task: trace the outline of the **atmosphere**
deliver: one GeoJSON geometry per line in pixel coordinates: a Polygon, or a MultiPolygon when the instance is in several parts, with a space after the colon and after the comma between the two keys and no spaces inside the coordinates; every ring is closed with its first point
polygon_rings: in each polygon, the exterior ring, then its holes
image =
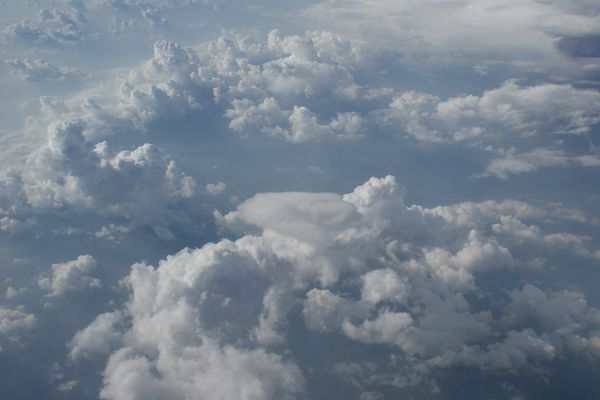
{"type": "Polygon", "coordinates": [[[538,400],[598,400],[600,395],[600,2],[589,0],[0,0],[0,399],[13,400],[63,399],[146,400],[538,400]]]}

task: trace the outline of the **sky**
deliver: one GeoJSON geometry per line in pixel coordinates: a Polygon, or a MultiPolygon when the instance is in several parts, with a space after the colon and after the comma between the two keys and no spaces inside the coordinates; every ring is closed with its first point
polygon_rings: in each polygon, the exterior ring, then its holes
{"type": "Polygon", "coordinates": [[[557,399],[600,399],[600,70],[600,4],[591,0],[203,0],[0,0],[0,399],[212,400],[557,399]]]}

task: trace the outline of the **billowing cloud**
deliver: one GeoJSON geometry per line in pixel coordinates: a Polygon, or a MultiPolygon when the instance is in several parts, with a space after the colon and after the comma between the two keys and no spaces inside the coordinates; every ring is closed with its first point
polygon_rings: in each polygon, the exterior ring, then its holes
{"type": "Polygon", "coordinates": [[[168,215],[167,204],[179,198],[189,198],[194,194],[196,186],[195,180],[179,171],[174,161],[170,160],[156,147],[147,143],[131,150],[113,151],[105,140],[95,143],[87,140],[85,136],[86,122],[81,120],[65,120],[54,123],[48,127],[46,143],[27,158],[22,178],[22,189],[27,203],[35,208],[48,209],[69,207],[93,210],[110,215],[116,215],[144,222],[155,220],[161,223],[168,215]]]}
{"type": "Polygon", "coordinates": [[[89,288],[97,288],[101,287],[101,281],[89,275],[97,266],[97,261],[91,256],[87,255],[83,255],[74,260],[62,263],[53,264],[49,276],[40,276],[38,280],[38,285],[43,289],[49,292],[50,296],[59,296],[64,294],[69,291],[80,291],[89,288]]]}
{"type": "MultiPolygon", "coordinates": [[[[537,373],[541,364],[550,365],[557,356],[569,357],[572,342],[592,341],[600,323],[600,313],[578,292],[546,292],[530,284],[522,285],[514,264],[526,263],[511,251],[515,243],[487,233],[508,218],[540,219],[541,215],[531,205],[515,202],[462,205],[430,209],[403,204],[404,191],[391,176],[371,179],[348,194],[283,192],[258,194],[239,205],[237,210],[219,218],[221,223],[245,234],[235,241],[224,240],[192,250],[184,250],[160,262],[157,268],[143,264],[134,265],[128,279],[130,298],[120,313],[131,317],[120,329],[114,326],[115,313],[102,315],[73,339],[73,351],[85,353],[115,347],[106,366],[103,397],[113,399],[141,396],[149,386],[168,397],[211,396],[217,393],[223,398],[301,398],[305,381],[311,378],[300,372],[312,367],[301,363],[299,354],[313,351],[309,348],[298,347],[289,339],[291,322],[299,317],[314,335],[342,335],[355,345],[384,345],[388,355],[402,359],[401,366],[378,365],[389,370],[375,382],[384,386],[405,368],[416,370],[421,377],[412,383],[418,385],[432,378],[427,371],[470,365],[492,374],[537,373]],[[508,289],[511,294],[506,300],[481,304],[473,295],[493,296],[508,289]],[[500,288],[479,283],[490,272],[503,276],[500,288]],[[213,379],[234,373],[241,377],[236,380],[213,379]],[[98,341],[81,339],[99,330],[98,341]]],[[[332,354],[331,363],[343,362],[342,354],[332,354]]],[[[360,362],[377,362],[369,358],[360,362]]]]}
{"type": "Polygon", "coordinates": [[[545,84],[527,87],[521,86],[514,81],[506,81],[501,87],[484,92],[481,96],[472,95],[453,97],[443,100],[431,95],[412,91],[403,93],[394,98],[388,110],[382,112],[383,121],[388,122],[398,121],[405,126],[408,133],[418,139],[433,142],[458,141],[486,136],[515,135],[526,136],[556,134],[580,134],[590,132],[591,128],[600,122],[598,110],[600,103],[600,94],[596,90],[575,88],[569,85],[545,84]]]}
{"type": "Polygon", "coordinates": [[[360,63],[361,51],[358,43],[348,42],[325,32],[310,33],[304,36],[283,36],[275,30],[270,32],[266,41],[258,41],[248,36],[222,36],[197,52],[173,42],[159,41],[154,44],[154,57],[139,68],[132,71],[127,79],[120,85],[119,108],[123,114],[141,126],[160,118],[200,114],[205,110],[214,108],[216,103],[228,107],[223,115],[230,120],[229,126],[233,131],[245,133],[257,132],[298,142],[336,138],[355,138],[365,133],[365,118],[357,111],[334,112],[333,105],[341,102],[350,102],[356,99],[358,87],[346,63],[360,63]],[[318,106],[321,112],[312,111],[318,106]]]}
{"type": "Polygon", "coordinates": [[[102,314],[96,317],[93,322],[84,329],[77,332],[73,338],[68,344],[69,350],[69,359],[76,360],[83,358],[90,357],[97,354],[108,354],[113,344],[118,342],[120,337],[115,330],[115,325],[119,322],[121,317],[118,313],[113,312],[102,314]]]}
{"type": "Polygon", "coordinates": [[[592,0],[512,1],[320,1],[299,2],[207,0],[94,0],[86,1],[39,1],[5,6],[0,31],[4,61],[0,67],[0,239],[0,346],[0,398],[97,397],[108,399],[276,399],[501,398],[598,397],[600,387],[594,374],[600,361],[600,312],[594,286],[600,254],[597,175],[600,120],[599,7],[592,0]],[[393,175],[412,189],[408,195],[393,175]]]}

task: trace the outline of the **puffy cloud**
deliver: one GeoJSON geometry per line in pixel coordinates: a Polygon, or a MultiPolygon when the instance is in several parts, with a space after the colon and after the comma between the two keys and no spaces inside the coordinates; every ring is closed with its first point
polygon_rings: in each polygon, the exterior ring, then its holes
{"type": "Polygon", "coordinates": [[[190,348],[184,353],[174,357],[165,354],[157,365],[143,356],[135,354],[131,349],[123,348],[111,356],[105,372],[105,385],[100,394],[101,398],[110,399],[161,399],[165,398],[182,399],[193,395],[199,398],[211,398],[251,400],[258,399],[286,399],[301,398],[303,390],[301,373],[296,367],[282,361],[280,357],[266,353],[262,350],[244,351],[229,346],[222,349],[208,341],[200,348],[190,348]],[[157,369],[161,373],[168,375],[167,379],[157,378],[152,371],[157,369]]]}
{"type": "Polygon", "coordinates": [[[97,354],[110,354],[111,346],[117,344],[120,338],[119,334],[115,329],[115,325],[121,320],[121,314],[114,312],[99,315],[84,329],[77,332],[68,344],[69,352],[69,358],[73,360],[78,360],[82,358],[90,357],[97,354]]]}
{"type": "MultiPolygon", "coordinates": [[[[309,32],[302,36],[284,36],[273,30],[264,41],[245,36],[224,35],[194,50],[169,41],[160,40],[155,43],[153,57],[138,68],[133,69],[118,83],[117,97],[106,104],[110,116],[104,116],[123,126],[132,123],[136,127],[146,131],[156,123],[221,114],[228,120],[230,130],[248,135],[261,134],[298,142],[364,138],[368,132],[389,128],[395,132],[404,132],[419,140],[434,142],[497,140],[513,141],[519,137],[551,133],[587,134],[600,120],[598,112],[600,97],[596,91],[567,84],[542,83],[524,87],[515,80],[508,80],[499,87],[485,91],[480,95],[461,95],[443,99],[435,95],[412,90],[404,91],[385,87],[365,78],[371,71],[378,55],[368,50],[363,42],[347,40],[327,32],[309,32]]],[[[596,164],[593,156],[581,156],[577,159],[580,165],[596,164]]]]}
{"type": "MultiPolygon", "coordinates": [[[[260,134],[297,143],[303,142],[358,139],[382,132],[407,135],[420,141],[435,143],[465,142],[483,149],[494,149],[490,145],[520,146],[520,141],[535,137],[538,141],[550,142],[550,134],[588,134],[600,121],[600,96],[596,90],[576,86],[572,84],[542,83],[524,85],[513,79],[477,94],[442,97],[419,91],[385,87],[364,77],[371,74],[379,56],[377,52],[367,50],[363,42],[347,40],[327,32],[310,32],[302,36],[284,36],[273,30],[264,41],[245,36],[225,35],[196,49],[185,48],[174,42],[159,41],[154,44],[154,56],[140,67],[132,70],[120,85],[117,104],[114,113],[124,120],[131,120],[138,128],[145,129],[157,122],[183,118],[222,114],[228,122],[229,130],[246,135],[260,134]]],[[[596,154],[568,154],[563,151],[541,148],[530,153],[516,154],[516,150],[500,151],[502,157],[490,161],[483,176],[494,175],[506,179],[510,174],[532,171],[543,166],[598,166],[596,154]]]]}
{"type": "Polygon", "coordinates": [[[536,372],[543,373],[543,369],[537,366],[541,364],[547,364],[555,358],[557,350],[548,340],[538,335],[531,329],[520,331],[510,330],[503,341],[497,342],[485,347],[468,347],[458,351],[449,352],[430,361],[430,363],[437,366],[443,366],[455,363],[459,363],[471,366],[475,366],[488,373],[500,370],[508,371],[515,374],[536,372]]]}
{"type": "Polygon", "coordinates": [[[349,319],[368,315],[368,307],[353,302],[343,298],[327,290],[312,289],[306,295],[303,307],[303,314],[305,322],[310,329],[323,332],[330,332],[340,328],[342,324],[348,321],[349,319]]]}
{"type": "MultiPolygon", "coordinates": [[[[250,237],[246,242],[223,242],[194,251],[183,251],[169,261],[162,262],[160,271],[144,265],[136,265],[129,278],[133,293],[127,311],[131,316],[130,329],[125,338],[127,345],[111,355],[105,374],[105,385],[100,396],[107,398],[122,398],[144,396],[147,387],[156,387],[163,397],[176,398],[194,394],[201,397],[211,397],[252,399],[265,398],[295,398],[303,392],[303,378],[297,366],[278,355],[252,345],[236,345],[234,337],[249,339],[254,336],[238,324],[245,319],[249,324],[260,321],[265,286],[277,275],[275,260],[266,248],[263,253],[250,237]],[[234,266],[238,263],[249,269],[243,272],[234,266]],[[248,279],[242,284],[238,280],[241,274],[248,279]],[[158,375],[150,374],[150,370],[158,371],[158,375]]],[[[265,298],[265,305],[271,302],[265,298]]]]}
{"type": "Polygon", "coordinates": [[[270,97],[264,99],[260,104],[254,105],[249,99],[235,100],[232,103],[233,108],[226,111],[225,116],[231,119],[229,126],[236,131],[245,132],[256,130],[271,136],[277,137],[281,136],[292,142],[302,142],[312,140],[322,140],[330,138],[355,139],[362,136],[367,120],[356,112],[339,113],[329,122],[325,124],[320,123],[316,115],[305,106],[296,106],[290,111],[281,110],[275,99],[270,97]]]}
{"type": "Polygon", "coordinates": [[[218,181],[214,183],[207,183],[205,186],[204,191],[209,194],[212,195],[217,195],[222,194],[225,190],[227,186],[224,182],[218,181]]]}
{"type": "Polygon", "coordinates": [[[424,251],[424,256],[425,264],[431,269],[432,273],[441,279],[448,285],[454,285],[458,287],[472,285],[474,280],[473,271],[477,269],[485,270],[501,266],[511,265],[513,261],[512,256],[508,249],[498,244],[496,240],[492,239],[482,239],[477,231],[471,230],[465,243],[463,248],[453,254],[442,248],[438,248],[428,249],[424,251]]]}
{"type": "Polygon", "coordinates": [[[600,115],[597,110],[600,104],[600,93],[594,90],[576,88],[570,85],[542,84],[526,87],[521,86],[515,81],[506,81],[498,88],[486,91],[480,96],[472,95],[453,97],[444,100],[429,94],[411,91],[401,93],[393,99],[388,110],[383,110],[380,115],[384,123],[397,121],[404,125],[407,133],[419,140],[435,142],[460,141],[482,136],[496,136],[502,134],[529,136],[539,134],[559,133],[582,134],[590,131],[592,126],[600,123],[600,115]]]}
{"type": "Polygon", "coordinates": [[[3,32],[4,36],[8,38],[38,44],[49,44],[72,45],[83,43],[88,39],[89,33],[86,32],[85,19],[80,9],[74,8],[65,11],[57,8],[52,9],[41,9],[34,20],[27,19],[15,24],[8,26],[3,32]]]}
{"type": "MultiPolygon", "coordinates": [[[[17,114],[32,114],[22,131],[2,132],[3,164],[14,169],[0,181],[0,233],[4,238],[1,253],[16,279],[4,281],[6,327],[10,339],[31,328],[37,319],[13,303],[35,304],[40,290],[20,291],[38,270],[18,267],[30,242],[35,244],[35,265],[49,265],[59,252],[64,261],[34,279],[50,297],[98,286],[94,259],[73,258],[91,251],[107,267],[94,302],[46,308],[39,321],[50,327],[57,316],[68,316],[70,329],[36,339],[52,358],[64,356],[55,341],[67,342],[68,368],[77,376],[49,383],[76,396],[88,396],[98,359],[106,358],[101,398],[222,398],[249,399],[327,397],[318,384],[351,385],[348,396],[367,399],[443,390],[445,371],[494,384],[506,380],[529,391],[527,373],[548,375],[559,360],[597,360],[600,334],[594,297],[579,293],[587,274],[570,274],[554,266],[572,262],[579,272],[600,260],[591,195],[573,201],[588,212],[547,203],[524,187],[486,180],[481,186],[462,181],[472,164],[488,165],[484,175],[507,177],[548,166],[597,166],[594,143],[589,154],[580,152],[599,124],[599,94],[583,80],[598,69],[596,60],[573,51],[577,40],[586,45],[597,29],[596,7],[585,0],[570,3],[529,1],[523,4],[458,2],[331,2],[309,6],[304,15],[337,10],[354,22],[349,37],[320,31],[292,35],[274,30],[261,38],[226,32],[214,40],[191,48],[166,40],[156,40],[151,58],[139,64],[140,42],[166,37],[188,44],[223,18],[208,18],[205,24],[171,2],[110,1],[120,13],[107,28],[114,11],[95,1],[88,25],[81,11],[51,11],[5,29],[5,36],[28,42],[27,56],[17,40],[7,43],[13,69],[26,79],[66,79],[72,71],[37,60],[47,50],[37,44],[63,44],[60,56],[95,73],[79,93],[65,93],[66,85],[48,85],[52,96],[41,96],[39,109],[22,97],[45,88],[13,80],[8,86],[23,90],[17,114]],[[405,205],[405,192],[392,176],[373,178],[346,194],[297,192],[259,193],[238,204],[258,183],[264,191],[287,184],[296,190],[344,186],[349,175],[400,169],[405,177],[419,181],[416,198],[451,194],[453,199],[518,196],[524,201],[494,200],[435,206],[405,205]],[[92,49],[70,46],[91,39],[87,26],[104,27],[92,49]],[[230,240],[218,240],[205,212],[216,206],[217,229],[230,240]],[[319,171],[319,182],[292,178],[299,171],[319,171]],[[363,23],[375,15],[378,23],[368,28],[382,35],[363,35],[363,23]],[[135,260],[153,260],[134,265],[126,279],[118,268],[135,260]],[[437,170],[458,163],[441,174],[455,179],[438,186],[437,170]],[[73,318],[91,314],[102,313],[86,327],[73,318]],[[194,242],[202,247],[165,255],[194,242]],[[100,57],[77,61],[83,50],[100,57]],[[175,18],[183,23],[173,30],[167,21],[175,18]],[[490,20],[492,10],[506,25],[490,20]],[[383,152],[394,159],[378,159],[383,152]],[[17,154],[27,154],[20,165],[17,154]]],[[[268,14],[291,8],[305,5],[273,5],[268,14]]],[[[243,17],[244,31],[253,31],[254,19],[243,17]]],[[[305,22],[289,11],[297,30],[305,22]]],[[[577,197],[558,192],[553,202],[577,197]]],[[[226,1],[224,13],[240,6],[226,1]]],[[[262,15],[259,24],[274,17],[262,15]]]]}
{"type": "Polygon", "coordinates": [[[398,303],[405,301],[408,296],[408,291],[407,284],[400,279],[397,273],[390,269],[382,269],[369,272],[362,276],[363,284],[361,291],[361,296],[363,300],[376,304],[380,302],[380,301],[391,300],[398,303]]]}
{"type": "Polygon", "coordinates": [[[62,80],[80,77],[82,74],[78,69],[66,67],[57,67],[41,59],[25,59],[21,60],[17,59],[16,59],[6,61],[12,67],[15,74],[22,79],[29,81],[62,80]]]}
{"type": "Polygon", "coordinates": [[[20,334],[34,329],[37,325],[37,319],[35,315],[25,312],[22,306],[13,309],[2,306],[0,308],[0,333],[12,340],[18,340],[20,334]]]}
{"type": "Polygon", "coordinates": [[[130,232],[131,228],[122,225],[108,224],[110,225],[103,226],[97,231],[93,233],[95,237],[104,239],[110,241],[114,242],[119,241],[122,236],[130,232]]]}
{"type": "Polygon", "coordinates": [[[197,52],[173,42],[159,41],[154,44],[154,57],[139,68],[133,70],[120,86],[119,101],[119,112],[142,127],[159,119],[181,117],[228,105],[224,113],[232,130],[249,134],[261,133],[297,142],[335,138],[355,138],[364,135],[367,121],[358,105],[351,104],[356,97],[358,88],[347,64],[359,64],[361,57],[358,45],[324,32],[309,33],[304,36],[283,36],[277,31],[271,31],[266,41],[258,41],[246,36],[223,36],[197,52]],[[347,103],[347,110],[339,111],[337,105],[341,102],[347,103]]]}
{"type": "MultiPolygon", "coordinates": [[[[460,365],[473,366],[490,373],[540,372],[539,366],[548,365],[559,355],[568,357],[569,348],[594,354],[591,345],[598,322],[598,311],[588,305],[581,292],[547,292],[530,285],[514,290],[522,276],[512,268],[517,256],[511,253],[512,242],[500,233],[507,226],[519,233],[528,227],[517,218],[540,220],[548,216],[533,206],[515,201],[470,203],[431,209],[403,204],[404,191],[391,176],[370,179],[348,194],[287,192],[258,194],[240,204],[235,211],[219,216],[220,223],[241,235],[236,241],[224,240],[195,249],[185,249],[159,263],[157,267],[135,264],[129,276],[130,299],[118,312],[129,317],[115,326],[115,314],[103,314],[71,342],[73,350],[85,338],[92,338],[89,347],[103,352],[114,347],[105,369],[103,398],[137,398],[148,394],[147,388],[163,397],[214,396],[216,392],[221,398],[300,398],[311,377],[301,373],[312,366],[297,355],[312,351],[288,339],[293,321],[301,321],[312,335],[342,335],[354,346],[384,345],[389,357],[396,359],[394,366],[373,364],[389,371],[371,376],[371,383],[385,384],[395,380],[398,386],[419,385],[430,382],[432,370],[460,365]],[[480,279],[493,270],[502,276],[497,288],[480,284],[480,279]],[[411,369],[416,376],[402,379],[403,369],[411,369]],[[499,296],[492,302],[477,300],[490,296],[499,296]],[[222,379],[234,375],[239,379],[222,379]]],[[[341,354],[332,354],[334,364],[345,359],[341,354]]],[[[534,234],[548,237],[539,227],[534,234]]],[[[367,358],[360,362],[377,363],[376,359],[367,358]]]]}
{"type": "Polygon", "coordinates": [[[86,209],[108,215],[122,216],[138,222],[147,223],[152,221],[166,223],[173,213],[167,207],[178,199],[194,196],[196,185],[195,180],[179,171],[174,161],[168,160],[157,147],[147,143],[131,150],[112,151],[106,141],[97,143],[89,142],[85,137],[85,130],[88,126],[83,120],[65,120],[51,124],[48,128],[46,143],[28,157],[23,173],[23,190],[27,203],[37,209],[47,209],[68,207],[72,209],[86,209]]]}
{"type": "Polygon", "coordinates": [[[193,111],[201,109],[211,98],[205,89],[195,83],[192,77],[192,73],[197,67],[197,54],[191,49],[187,49],[174,42],[158,41],[154,45],[154,56],[140,68],[131,71],[128,77],[119,87],[117,112],[130,119],[137,125],[141,127],[147,124],[161,119],[165,120],[180,118],[193,111]]]}
{"type": "Polygon", "coordinates": [[[535,326],[539,331],[548,333],[555,332],[567,336],[587,325],[587,328],[600,327],[600,310],[589,306],[583,294],[577,291],[564,291],[556,293],[548,294],[539,288],[531,284],[527,284],[521,289],[514,289],[510,295],[511,301],[505,308],[505,319],[513,323],[527,324],[535,326]]]}
{"type": "Polygon", "coordinates": [[[51,296],[59,296],[71,291],[80,291],[89,288],[96,288],[101,287],[101,281],[88,274],[97,267],[97,261],[91,256],[87,255],[83,255],[74,260],[62,263],[53,264],[50,275],[48,276],[43,275],[38,278],[38,285],[43,289],[49,291],[51,296]]]}
{"type": "Polygon", "coordinates": [[[27,289],[23,288],[16,289],[11,286],[8,286],[4,295],[6,299],[12,299],[26,292],[26,290],[27,289]]]}
{"type": "Polygon", "coordinates": [[[407,329],[412,325],[412,319],[409,313],[397,312],[384,311],[379,314],[375,320],[365,320],[357,327],[347,320],[345,320],[342,326],[343,331],[351,338],[355,340],[367,343],[377,343],[402,345],[401,343],[407,333],[407,329]]]}

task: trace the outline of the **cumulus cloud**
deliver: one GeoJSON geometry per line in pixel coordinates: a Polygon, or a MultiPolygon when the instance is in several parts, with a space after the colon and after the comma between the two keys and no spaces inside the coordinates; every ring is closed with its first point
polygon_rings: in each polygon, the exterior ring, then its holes
{"type": "MultiPolygon", "coordinates": [[[[506,397],[528,394],[538,398],[564,383],[552,375],[600,363],[600,318],[591,282],[600,256],[594,187],[574,177],[577,168],[599,166],[595,134],[600,125],[597,46],[599,8],[589,0],[507,2],[443,1],[334,1],[306,4],[175,1],[101,0],[84,3],[68,2],[27,17],[26,5],[8,13],[2,32],[8,62],[4,69],[22,79],[2,78],[7,85],[1,139],[0,216],[0,261],[8,273],[0,292],[7,305],[0,307],[0,335],[15,343],[1,350],[24,366],[17,372],[78,398],[94,393],[104,399],[292,399],[344,397],[361,398],[455,396],[453,383],[466,378],[464,397],[506,397]],[[395,173],[415,185],[413,206],[393,175],[370,179],[344,194],[330,193],[380,171],[395,173]],[[581,193],[537,191],[546,179],[529,186],[530,180],[551,172],[550,167],[567,168],[555,180],[581,193]],[[82,74],[64,65],[81,65],[95,77],[78,86],[21,82],[67,81],[82,74]],[[87,291],[95,294],[83,303],[58,300],[87,291]],[[39,327],[34,346],[20,346],[21,337],[39,327]],[[506,179],[519,174],[514,184],[474,176],[506,179]],[[232,31],[222,31],[221,20],[231,21],[232,31]],[[39,308],[52,299],[56,306],[39,308]]],[[[0,389],[0,398],[18,392],[16,381],[0,389]]]]}
{"type": "Polygon", "coordinates": [[[178,199],[191,197],[195,194],[196,185],[195,180],[180,171],[173,160],[169,160],[157,147],[147,143],[131,150],[113,151],[105,140],[95,143],[86,139],[85,131],[88,126],[84,120],[68,119],[51,124],[48,128],[46,143],[28,157],[22,175],[22,191],[25,197],[25,201],[35,209],[59,209],[67,207],[75,209],[90,210],[104,214],[124,217],[137,222],[148,223],[167,223],[173,213],[167,207],[178,199]]]}
{"type": "Polygon", "coordinates": [[[3,34],[6,38],[22,41],[34,44],[46,44],[75,45],[85,42],[88,38],[89,34],[86,28],[85,19],[80,9],[75,8],[64,10],[53,8],[53,9],[41,9],[34,20],[26,19],[18,23],[10,25],[4,29],[3,34]]]}
{"type": "Polygon", "coordinates": [[[224,115],[230,121],[229,126],[233,131],[249,134],[261,133],[298,142],[336,138],[355,138],[364,135],[366,120],[359,110],[336,111],[334,106],[342,102],[349,102],[357,97],[358,88],[346,63],[360,64],[361,53],[358,45],[324,32],[309,33],[304,36],[283,36],[277,31],[271,31],[266,41],[256,40],[248,36],[223,36],[198,51],[183,47],[174,42],[159,41],[154,44],[154,56],[140,68],[133,70],[120,87],[119,102],[121,113],[142,126],[162,118],[199,114],[220,104],[227,106],[224,115]]]}
{"type": "Polygon", "coordinates": [[[596,90],[576,87],[570,84],[542,83],[525,86],[512,79],[480,94],[452,96],[443,99],[436,95],[413,90],[402,91],[364,80],[379,55],[366,49],[362,42],[347,40],[327,32],[310,32],[302,36],[284,36],[273,30],[264,41],[245,36],[225,35],[195,51],[173,42],[161,41],[155,43],[153,58],[140,67],[131,71],[126,80],[120,84],[118,113],[142,127],[162,119],[198,115],[225,108],[224,115],[231,130],[245,135],[262,134],[297,142],[363,138],[374,130],[386,129],[407,134],[418,140],[438,143],[468,141],[514,141],[519,138],[559,133],[579,135],[589,133],[600,121],[600,96],[596,90]]]}
{"type": "Polygon", "coordinates": [[[90,357],[97,354],[110,354],[111,346],[118,342],[120,335],[115,330],[115,325],[119,322],[122,317],[119,313],[111,312],[113,313],[105,313],[98,316],[84,329],[77,332],[73,338],[67,345],[69,349],[69,358],[73,360],[90,357]]]}
{"type": "Polygon", "coordinates": [[[223,182],[219,181],[217,182],[211,183],[207,183],[204,188],[205,192],[211,195],[217,195],[222,194],[225,190],[227,185],[223,182]]]}
{"type": "Polygon", "coordinates": [[[13,309],[2,306],[0,308],[0,333],[9,339],[14,341],[18,341],[21,334],[25,332],[30,331],[37,326],[37,319],[35,315],[25,312],[22,306],[13,309]]]}
{"type": "MultiPolygon", "coordinates": [[[[571,348],[583,349],[600,322],[597,309],[589,306],[581,292],[547,292],[528,284],[521,289],[510,240],[487,234],[509,218],[540,219],[545,215],[533,206],[513,201],[464,204],[433,208],[404,205],[404,192],[392,176],[371,179],[348,194],[283,192],[258,194],[240,204],[236,210],[219,218],[221,224],[241,234],[237,241],[224,240],[195,249],[186,249],[160,262],[157,268],[143,264],[134,265],[128,278],[131,296],[120,312],[132,318],[115,328],[115,314],[104,314],[73,338],[72,349],[86,337],[96,337],[88,347],[104,352],[113,347],[106,369],[102,395],[106,398],[138,397],[151,388],[163,397],[212,396],[216,393],[223,398],[301,398],[307,379],[297,352],[310,352],[311,348],[299,348],[287,339],[291,322],[300,316],[307,329],[317,335],[341,335],[361,345],[385,345],[389,355],[402,358],[401,365],[382,364],[376,367],[389,370],[376,381],[384,385],[407,367],[422,378],[405,380],[402,385],[419,385],[433,378],[427,371],[461,365],[496,374],[539,373],[539,365],[548,365],[560,354],[567,358],[571,348]],[[479,279],[492,271],[502,274],[503,283],[497,288],[479,284],[479,279]],[[481,304],[474,294],[498,295],[508,289],[511,294],[507,300],[481,304]],[[236,380],[221,379],[232,374],[240,377],[236,380]]],[[[341,353],[330,362],[342,362],[341,353]]]]}
{"type": "Polygon", "coordinates": [[[232,108],[226,111],[225,116],[231,119],[229,126],[235,131],[242,132],[250,132],[255,130],[273,137],[282,137],[292,142],[302,142],[312,140],[322,140],[330,138],[353,139],[359,138],[364,135],[366,119],[356,112],[344,113],[339,113],[330,121],[326,123],[321,123],[315,114],[306,107],[302,106],[296,106],[290,111],[282,110],[274,99],[270,97],[264,99],[260,104],[255,105],[247,99],[237,100],[232,100],[232,108]]]}
{"type": "Polygon", "coordinates": [[[115,242],[121,240],[122,236],[130,232],[131,228],[127,226],[111,224],[103,226],[93,234],[95,237],[105,239],[105,240],[115,242]]]}
{"type": "Polygon", "coordinates": [[[98,288],[102,286],[100,280],[89,275],[97,266],[97,261],[91,256],[87,255],[83,255],[74,260],[62,263],[53,264],[50,273],[46,277],[46,273],[38,278],[38,285],[43,289],[49,292],[49,296],[60,296],[70,291],[79,291],[91,288],[98,288]]]}
{"type": "Polygon", "coordinates": [[[12,67],[14,72],[19,78],[30,81],[63,80],[77,78],[83,74],[78,69],[67,67],[57,67],[41,59],[25,59],[21,60],[17,59],[16,59],[6,61],[12,67]]]}
{"type": "Polygon", "coordinates": [[[482,136],[514,135],[527,136],[557,133],[580,134],[590,132],[591,128],[600,122],[598,110],[600,103],[600,93],[591,89],[579,89],[569,85],[546,84],[524,87],[513,81],[506,81],[498,88],[486,91],[480,96],[472,95],[453,97],[444,100],[429,94],[411,91],[400,94],[393,99],[388,110],[381,111],[381,118],[383,123],[399,122],[405,126],[407,133],[420,140],[435,142],[460,141],[482,136]]]}

